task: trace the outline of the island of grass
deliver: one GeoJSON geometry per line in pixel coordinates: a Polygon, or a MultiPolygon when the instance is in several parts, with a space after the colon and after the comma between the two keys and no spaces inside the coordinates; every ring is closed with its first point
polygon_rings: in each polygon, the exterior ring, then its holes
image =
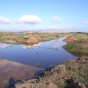
{"type": "Polygon", "coordinates": [[[65,49],[75,55],[80,56],[88,56],[88,33],[75,33],[71,36],[70,36],[64,40],[68,43],[68,44],[64,46],[65,49]]]}

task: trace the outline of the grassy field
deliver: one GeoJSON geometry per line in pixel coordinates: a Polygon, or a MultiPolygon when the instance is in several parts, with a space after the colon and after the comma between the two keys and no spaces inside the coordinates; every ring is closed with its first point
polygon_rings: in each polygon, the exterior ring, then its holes
{"type": "Polygon", "coordinates": [[[26,32],[22,33],[8,32],[0,32],[0,42],[8,43],[19,44],[35,44],[39,42],[51,40],[60,38],[60,37],[69,35],[70,34],[72,33],[38,33],[32,32],[34,33],[26,32]]]}
{"type": "Polygon", "coordinates": [[[75,33],[71,36],[70,36],[66,39],[65,40],[68,44],[65,46],[64,47],[67,51],[71,52],[71,53],[76,55],[79,56],[87,55],[88,57],[88,33],[75,33]]]}

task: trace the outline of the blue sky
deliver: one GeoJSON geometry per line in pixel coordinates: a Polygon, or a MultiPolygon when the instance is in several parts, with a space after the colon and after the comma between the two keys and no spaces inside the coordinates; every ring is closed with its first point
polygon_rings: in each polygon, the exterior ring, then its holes
{"type": "Polygon", "coordinates": [[[0,31],[26,31],[35,30],[54,29],[54,28],[59,30],[61,29],[65,31],[84,31],[88,32],[88,0],[0,0],[0,31]]]}

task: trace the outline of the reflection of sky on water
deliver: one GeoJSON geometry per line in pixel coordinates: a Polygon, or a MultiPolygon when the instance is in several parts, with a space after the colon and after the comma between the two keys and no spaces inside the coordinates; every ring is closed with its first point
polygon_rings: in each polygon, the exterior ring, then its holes
{"type": "Polygon", "coordinates": [[[27,49],[40,48],[53,49],[58,49],[63,48],[61,47],[67,43],[63,41],[62,40],[66,37],[62,38],[58,40],[55,40],[51,41],[53,40],[45,42],[41,42],[37,44],[31,45],[21,45],[22,48],[27,49]]]}
{"type": "Polygon", "coordinates": [[[48,41],[46,42],[42,42],[40,47],[39,45],[40,48],[53,49],[59,49],[63,48],[64,45],[66,45],[66,42],[62,41],[67,37],[65,37],[55,40],[48,41]]]}
{"type": "Polygon", "coordinates": [[[20,45],[22,48],[27,49],[40,48],[53,49],[59,49],[63,47],[61,46],[63,46],[67,43],[61,40],[63,40],[67,37],[64,37],[56,40],[52,40],[45,42],[39,42],[38,44],[30,45],[20,45]]]}
{"type": "Polygon", "coordinates": [[[21,47],[25,49],[30,49],[37,48],[42,44],[40,43],[32,45],[21,45],[21,47]]]}
{"type": "Polygon", "coordinates": [[[62,46],[64,46],[66,43],[63,41],[61,41],[65,38],[60,38],[60,39],[43,42],[38,43],[40,44],[36,44],[31,46],[29,45],[30,46],[20,45],[12,45],[12,47],[4,48],[0,48],[0,58],[8,59],[9,60],[19,62],[25,64],[31,65],[33,66],[48,67],[51,65],[51,66],[63,63],[67,60],[69,59],[73,59],[77,57],[71,54],[65,50],[64,50],[62,46]]]}
{"type": "Polygon", "coordinates": [[[12,44],[2,43],[0,43],[0,48],[6,48],[12,46],[12,44]]]}

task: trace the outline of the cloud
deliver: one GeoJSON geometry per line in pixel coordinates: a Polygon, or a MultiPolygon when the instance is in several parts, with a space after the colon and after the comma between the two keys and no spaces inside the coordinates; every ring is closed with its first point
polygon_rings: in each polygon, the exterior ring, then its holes
{"type": "Polygon", "coordinates": [[[60,23],[61,22],[61,18],[57,16],[53,16],[55,17],[52,17],[52,22],[56,24],[60,23]]]}
{"type": "Polygon", "coordinates": [[[11,23],[11,20],[10,19],[3,16],[0,16],[0,24],[7,24],[11,23]]]}
{"type": "Polygon", "coordinates": [[[33,15],[24,15],[20,17],[19,20],[21,22],[29,24],[37,24],[41,23],[41,20],[39,16],[33,15]]]}
{"type": "Polygon", "coordinates": [[[88,25],[88,21],[84,21],[81,23],[86,24],[88,25]]]}

